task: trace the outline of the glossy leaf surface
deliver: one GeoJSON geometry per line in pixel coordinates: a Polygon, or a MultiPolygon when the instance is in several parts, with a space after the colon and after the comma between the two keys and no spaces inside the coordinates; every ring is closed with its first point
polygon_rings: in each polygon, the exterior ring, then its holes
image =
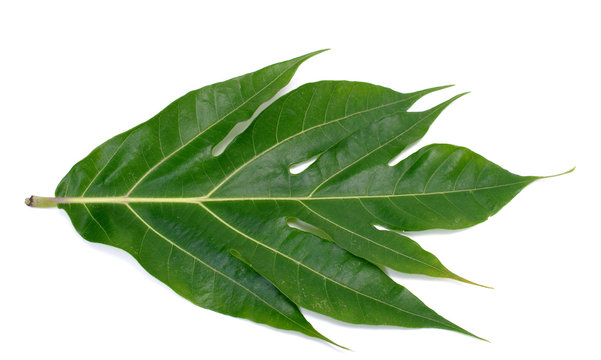
{"type": "Polygon", "coordinates": [[[400,284],[395,283],[381,269],[381,265],[403,272],[468,281],[447,269],[437,258],[404,235],[375,229],[375,224],[402,231],[463,228],[482,222],[501,208],[536,177],[522,177],[509,172],[465,148],[439,143],[420,149],[395,166],[388,166],[388,161],[423,136],[440,113],[460,95],[424,112],[408,112],[409,107],[423,96],[442,87],[405,94],[371,84],[342,81],[325,81],[303,85],[276,100],[256,117],[249,127],[230,143],[222,154],[215,156],[213,151],[237,123],[250,119],[260,105],[269,100],[288,83],[298,66],[316,52],[188,93],[148,121],[105,142],[72,168],[56,189],[57,201],[68,213],[76,229],[86,239],[126,249],[149,272],[184,297],[205,308],[327,340],[312,327],[299,310],[300,306],[349,323],[441,328],[472,335],[434,312],[400,284]],[[310,159],[316,160],[304,171],[293,175],[291,166],[310,159]]]}

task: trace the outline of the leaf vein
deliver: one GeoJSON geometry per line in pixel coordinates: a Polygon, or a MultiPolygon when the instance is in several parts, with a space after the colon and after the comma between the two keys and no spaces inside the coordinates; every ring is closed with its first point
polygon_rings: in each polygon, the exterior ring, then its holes
{"type": "Polygon", "coordinates": [[[191,257],[199,263],[211,270],[215,276],[218,274],[236,285],[255,297],[269,307],[293,323],[306,330],[312,333],[315,333],[315,330],[306,327],[294,320],[278,309],[276,308],[256,293],[247,287],[230,277],[226,274],[214,268],[175,243],[164,235],[160,233],[149,224],[136,212],[133,209],[129,204],[126,204],[127,208],[131,211],[133,215],[137,218],[152,231],[160,237],[187,255],[191,257]]]}
{"type": "MultiPolygon", "coordinates": [[[[223,120],[246,104],[257,96],[270,86],[282,76],[289,70],[295,66],[299,62],[295,62],[294,64],[283,71],[279,74],[262,88],[222,117],[219,117],[215,122],[208,126],[181,146],[176,149],[167,156],[163,155],[163,159],[158,162],[141,177],[128,192],[125,196],[129,196],[133,191],[141,182],[145,178],[151,173],[159,166],[176,153],[178,152],[214,126],[218,124],[223,120]]],[[[160,132],[159,134],[159,145],[160,143],[160,132]]],[[[159,124],[160,122],[160,115],[159,117],[159,124]]],[[[159,128],[160,131],[160,125],[159,128]]],[[[162,153],[162,147],[161,150],[162,153]]]]}
{"type": "Polygon", "coordinates": [[[410,260],[418,262],[422,264],[430,267],[442,272],[448,273],[450,272],[445,271],[430,264],[428,264],[420,260],[398,251],[376,242],[368,237],[361,235],[323,216],[319,213],[305,204],[301,201],[299,201],[302,205],[315,214],[321,218],[340,228],[349,233],[365,240],[380,247],[399,255],[405,257],[410,260]]]}
{"type": "Polygon", "coordinates": [[[241,170],[251,163],[265,154],[274,148],[311,130],[324,126],[337,121],[341,121],[351,117],[390,106],[410,100],[417,95],[409,97],[400,100],[366,109],[335,119],[334,119],[329,122],[316,125],[306,129],[287,138],[278,143],[275,144],[253,157],[236,169],[219,183],[218,186],[214,187],[206,196],[210,196],[217,190],[222,186],[231,178],[241,170]]]}
{"type": "Polygon", "coordinates": [[[405,309],[403,309],[395,305],[361,292],[335,280],[308,266],[275,249],[270,247],[263,243],[242,232],[224,220],[214,213],[202,203],[197,204],[224,225],[236,233],[249,240],[256,243],[265,248],[301,266],[323,278],[339,286],[369,299],[410,315],[418,317],[441,324],[448,328],[449,325],[435,319],[423,315],[417,314],[405,309]]]}

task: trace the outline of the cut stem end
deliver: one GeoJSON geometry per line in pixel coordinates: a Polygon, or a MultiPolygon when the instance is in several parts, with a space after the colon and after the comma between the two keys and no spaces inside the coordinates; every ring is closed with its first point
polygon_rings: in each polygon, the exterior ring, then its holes
{"type": "Polygon", "coordinates": [[[33,195],[28,198],[25,199],[25,204],[31,207],[40,208],[50,208],[55,207],[59,204],[62,203],[61,198],[51,197],[45,197],[35,196],[33,195]]]}

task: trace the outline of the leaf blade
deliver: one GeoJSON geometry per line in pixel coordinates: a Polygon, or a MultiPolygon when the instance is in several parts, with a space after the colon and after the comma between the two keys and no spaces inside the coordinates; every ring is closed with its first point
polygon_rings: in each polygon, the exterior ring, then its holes
{"type": "Polygon", "coordinates": [[[223,313],[246,318],[329,341],[305,320],[298,305],[352,323],[441,328],[476,336],[438,315],[402,286],[391,280],[378,266],[385,266],[404,272],[469,281],[451,272],[435,257],[406,236],[374,230],[374,223],[405,232],[441,228],[453,229],[471,226],[494,214],[536,177],[521,177],[508,172],[467,149],[445,144],[428,145],[392,168],[387,161],[425,134],[441,112],[463,93],[425,112],[408,112],[409,106],[422,97],[445,86],[405,94],[363,82],[325,81],[304,85],[281,97],[263,111],[219,156],[211,151],[235,125],[250,118],[259,106],[286,85],[300,64],[316,52],[186,94],[150,120],[107,141],[74,167],[57,187],[56,194],[80,234],[88,240],[109,244],[127,250],[153,275],[194,303],[223,313]],[[299,174],[290,174],[290,166],[313,157],[315,161],[299,174]],[[314,227],[314,232],[290,228],[287,222],[291,217],[314,227]]]}
{"type": "Polygon", "coordinates": [[[85,239],[117,247],[126,251],[136,259],[142,267],[183,297],[197,305],[228,315],[244,318],[278,328],[300,332],[311,337],[315,337],[339,346],[315,330],[293,303],[264,278],[234,257],[225,250],[217,248],[206,241],[198,244],[202,248],[196,250],[185,247],[170,239],[161,231],[141,217],[129,204],[106,204],[100,205],[70,204],[65,207],[77,230],[85,239]],[[178,276],[174,276],[174,248],[180,251],[187,256],[180,259],[180,263],[187,263],[189,267],[178,276]],[[103,229],[100,233],[89,230],[90,224],[85,224],[86,216],[77,215],[77,208],[93,217],[93,222],[103,229]],[[189,268],[191,258],[195,267],[189,268]],[[128,233],[123,234],[125,224],[128,233]],[[216,281],[221,285],[215,286],[216,281]]]}
{"type": "MultiPolygon", "coordinates": [[[[257,235],[274,228],[264,221],[265,214],[256,207],[249,210],[238,204],[215,202],[207,205],[199,203],[200,207],[204,209],[229,229],[273,254],[273,262],[263,259],[255,260],[257,252],[256,248],[244,246],[235,247],[244,256],[248,253],[250,258],[246,258],[257,271],[274,283],[279,289],[296,303],[301,306],[347,322],[366,324],[384,324],[411,327],[421,327],[426,326],[458,331],[468,335],[475,336],[441,317],[426,306],[407,290],[388,278],[379,268],[349,254],[329,241],[323,241],[314,236],[291,229],[287,232],[283,227],[287,204],[280,204],[279,208],[285,210],[273,221],[280,224],[278,231],[288,240],[293,240],[295,244],[284,244],[279,241],[271,242],[268,236],[261,238],[257,235]],[[324,280],[324,292],[313,291],[310,296],[303,296],[303,292],[296,291],[300,283],[308,284],[320,281],[324,280]],[[303,269],[304,276],[299,275],[296,285],[290,278],[292,271],[276,271],[278,263],[286,262],[285,267],[296,266],[296,275],[303,269]],[[369,317],[362,314],[364,307],[354,310],[351,305],[355,303],[355,296],[361,297],[367,304],[371,312],[369,317]],[[360,267],[365,273],[353,273],[354,280],[349,281],[348,274],[341,274],[344,264],[351,272],[353,267],[360,267]],[[389,289],[382,298],[381,289],[369,291],[374,282],[380,282],[389,289]],[[244,223],[254,229],[255,233],[249,234],[249,229],[241,230],[244,223]],[[328,288],[338,294],[334,300],[328,293],[328,288]],[[328,254],[328,261],[323,262],[322,253],[328,254]],[[394,291],[394,296],[384,296],[394,291]],[[304,246],[310,241],[313,246],[304,246]],[[330,268],[334,263],[338,269],[330,268]]],[[[273,216],[273,206],[262,206],[265,210],[273,216]]]]}
{"type": "MultiPolygon", "coordinates": [[[[529,176],[524,177],[512,174],[466,148],[445,144],[432,144],[421,149],[395,166],[387,169],[381,166],[377,170],[383,180],[372,186],[370,194],[360,187],[353,187],[353,182],[362,184],[351,178],[342,180],[320,193],[320,197],[314,197],[316,206],[319,206],[319,201],[336,201],[339,207],[364,214],[385,227],[401,231],[418,231],[438,228],[447,229],[458,229],[472,226],[485,220],[496,213],[526,186],[541,177],[529,176]]],[[[364,171],[361,176],[367,176],[364,171]]],[[[367,172],[375,170],[370,168],[367,172]]]]}

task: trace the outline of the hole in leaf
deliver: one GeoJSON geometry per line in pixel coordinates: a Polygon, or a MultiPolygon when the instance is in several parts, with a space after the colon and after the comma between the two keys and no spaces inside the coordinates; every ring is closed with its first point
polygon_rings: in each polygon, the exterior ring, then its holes
{"type": "Polygon", "coordinates": [[[282,95],[286,88],[281,90],[273,97],[271,99],[260,105],[250,118],[247,120],[236,123],[230,131],[225,137],[225,138],[218,143],[214,146],[211,152],[212,156],[216,157],[222,154],[233,140],[239,135],[246,130],[258,115],[266,108],[270,105],[278,98],[282,95]]]}
{"type": "Polygon", "coordinates": [[[213,147],[212,151],[212,155],[216,157],[222,154],[230,143],[239,135],[246,130],[251,123],[255,119],[251,117],[251,119],[237,123],[230,131],[223,140],[213,147]]]}
{"type": "Polygon", "coordinates": [[[303,172],[319,158],[320,154],[319,154],[307,160],[291,165],[289,168],[290,173],[295,175],[303,172]]]}
{"type": "Polygon", "coordinates": [[[379,224],[372,224],[372,226],[376,229],[380,231],[386,231],[395,233],[400,235],[404,235],[405,233],[405,231],[393,229],[383,226],[379,224]]]}
{"type": "Polygon", "coordinates": [[[393,166],[397,165],[402,159],[403,161],[404,156],[403,155],[403,151],[395,156],[388,162],[388,166],[392,167],[393,166]]]}
{"type": "Polygon", "coordinates": [[[332,238],[323,230],[313,225],[299,219],[295,217],[288,217],[286,220],[288,226],[295,229],[312,234],[326,240],[333,242],[332,238]]]}
{"type": "Polygon", "coordinates": [[[392,167],[393,166],[397,165],[397,164],[405,159],[413,153],[413,149],[417,148],[418,147],[423,143],[423,139],[418,140],[418,141],[408,145],[398,154],[391,159],[388,163],[388,166],[392,167]]]}
{"type": "Polygon", "coordinates": [[[383,231],[390,231],[390,230],[383,226],[376,224],[375,224],[372,226],[378,230],[383,231]]]}

